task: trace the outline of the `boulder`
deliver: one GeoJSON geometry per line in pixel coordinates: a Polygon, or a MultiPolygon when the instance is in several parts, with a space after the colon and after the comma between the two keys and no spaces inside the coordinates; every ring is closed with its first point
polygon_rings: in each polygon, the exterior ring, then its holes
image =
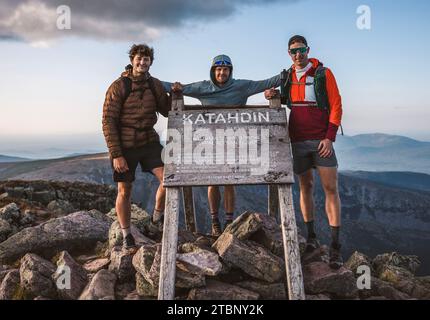
{"type": "Polygon", "coordinates": [[[408,271],[413,274],[414,274],[421,264],[417,256],[411,255],[402,255],[395,252],[387,253],[376,256],[373,262],[373,266],[378,275],[380,274],[386,265],[388,265],[402,268],[408,271]]]}
{"type": "MultiPolygon", "coordinates": [[[[161,243],[156,245],[145,245],[141,247],[133,257],[133,265],[138,273],[140,273],[151,286],[158,289],[160,268],[161,264],[161,243]]],[[[196,274],[183,271],[177,267],[176,270],[176,279],[175,286],[178,288],[190,288],[205,286],[205,278],[203,274],[196,274]]]]}
{"type": "Polygon", "coordinates": [[[102,269],[96,273],[79,298],[79,300],[115,300],[115,293],[114,291],[117,278],[115,274],[108,270],[102,269]]]}
{"type": "Polygon", "coordinates": [[[65,216],[76,211],[76,210],[70,202],[66,200],[57,199],[52,201],[47,205],[47,209],[51,212],[56,216],[65,216]]]}
{"type": "Polygon", "coordinates": [[[99,258],[101,259],[97,259],[86,262],[83,266],[84,270],[85,270],[90,273],[96,273],[100,270],[103,269],[107,269],[110,263],[110,259],[108,258],[99,258]]]}
{"type": "Polygon", "coordinates": [[[259,299],[266,300],[284,300],[288,298],[286,293],[285,286],[283,283],[267,283],[262,281],[252,280],[245,281],[237,282],[236,281],[235,285],[249,290],[255,292],[259,294],[259,299]]]}
{"type": "Polygon", "coordinates": [[[303,267],[304,285],[306,294],[327,294],[336,298],[352,299],[358,297],[358,291],[355,278],[353,274],[349,269],[342,267],[340,269],[336,270],[331,269],[325,262],[313,262],[303,267]]]}
{"type": "Polygon", "coordinates": [[[53,280],[55,281],[57,289],[58,297],[61,299],[67,299],[74,300],[78,298],[82,291],[85,287],[88,281],[87,274],[85,270],[73,259],[67,251],[62,251],[59,256],[57,263],[57,269],[53,276],[53,280]]]}
{"type": "Polygon", "coordinates": [[[19,207],[14,203],[10,203],[2,208],[0,208],[0,219],[6,220],[7,221],[11,224],[18,224],[21,216],[19,207]]]}
{"type": "Polygon", "coordinates": [[[17,295],[19,294],[20,290],[20,274],[18,269],[13,269],[15,270],[9,270],[6,275],[2,281],[0,281],[0,300],[13,300],[18,299],[17,295]]]}
{"type": "Polygon", "coordinates": [[[219,274],[222,269],[222,265],[217,254],[213,252],[201,249],[198,251],[180,254],[177,254],[177,265],[181,270],[186,271],[191,273],[207,275],[211,276],[215,276],[219,274]]]}
{"type": "Polygon", "coordinates": [[[355,276],[357,277],[361,274],[357,274],[357,271],[358,267],[364,265],[369,267],[373,275],[374,271],[372,267],[372,263],[371,259],[367,256],[357,251],[355,251],[347,261],[344,265],[344,267],[345,267],[352,271],[355,276]]]}
{"type": "Polygon", "coordinates": [[[8,238],[8,239],[0,244],[0,264],[14,261],[29,252],[37,253],[44,256],[52,256],[57,252],[63,250],[69,251],[86,249],[93,246],[99,241],[105,241],[107,240],[110,223],[108,218],[103,215],[96,214],[84,211],[80,211],[67,216],[50,220],[37,226],[24,229],[8,238]]]}
{"type": "MultiPolygon", "coordinates": [[[[109,231],[109,250],[116,246],[121,246],[122,244],[123,237],[121,229],[121,227],[118,221],[114,221],[111,225],[109,231]]],[[[155,243],[152,239],[148,238],[141,233],[137,227],[135,227],[132,223],[131,228],[131,232],[133,235],[135,239],[137,245],[153,244],[155,243]]]]}
{"type": "Polygon", "coordinates": [[[254,278],[273,283],[281,280],[284,274],[284,263],[281,259],[262,247],[251,241],[240,241],[233,235],[227,232],[224,232],[213,245],[222,259],[230,264],[239,268],[254,278]]]}
{"type": "Polygon", "coordinates": [[[225,283],[214,280],[207,280],[206,286],[201,288],[195,288],[190,291],[188,297],[189,300],[255,300],[259,299],[259,294],[235,285],[225,283]]]}
{"type": "Polygon", "coordinates": [[[20,283],[25,293],[25,296],[32,298],[41,295],[50,298],[56,298],[56,287],[52,279],[52,276],[56,270],[55,265],[48,261],[34,254],[28,253],[21,259],[20,274],[20,283]]]}
{"type": "Polygon", "coordinates": [[[132,260],[133,256],[128,251],[122,250],[122,247],[117,246],[111,249],[110,261],[109,270],[116,274],[119,282],[124,282],[128,280],[132,280],[134,278],[135,270],[132,264],[132,260]]]}
{"type": "Polygon", "coordinates": [[[7,220],[0,219],[0,243],[4,241],[12,234],[13,230],[12,226],[10,224],[7,220]]]}
{"type": "Polygon", "coordinates": [[[152,297],[157,297],[158,295],[158,284],[154,285],[153,285],[146,280],[144,276],[137,272],[136,275],[136,289],[137,293],[139,296],[152,297]]]}
{"type": "MultiPolygon", "coordinates": [[[[151,217],[146,211],[135,204],[131,204],[131,222],[140,232],[141,233],[145,235],[152,234],[152,232],[156,232],[159,233],[159,231],[152,228],[151,227],[151,217]]],[[[112,219],[117,222],[117,216],[115,207],[114,209],[113,207],[107,215],[112,219]]]]}

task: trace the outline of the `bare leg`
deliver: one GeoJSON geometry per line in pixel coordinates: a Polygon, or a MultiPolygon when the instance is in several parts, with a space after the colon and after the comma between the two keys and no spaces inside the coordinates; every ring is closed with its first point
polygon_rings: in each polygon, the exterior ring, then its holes
{"type": "Polygon", "coordinates": [[[325,207],[329,222],[330,226],[334,227],[338,227],[341,223],[341,219],[340,214],[341,214],[340,205],[340,199],[338,189],[337,168],[333,167],[318,167],[318,169],[325,195],[325,207]]]}
{"type": "Polygon", "coordinates": [[[300,194],[300,205],[302,214],[305,222],[314,221],[314,206],[313,189],[314,183],[313,170],[311,169],[299,176],[300,194]]]}
{"type": "Polygon", "coordinates": [[[216,213],[214,214],[218,213],[220,204],[220,197],[221,199],[219,188],[218,186],[209,186],[208,189],[208,199],[210,212],[211,214],[216,213]]]}
{"type": "Polygon", "coordinates": [[[159,181],[160,184],[158,188],[156,193],[155,206],[155,210],[162,212],[164,211],[165,205],[165,196],[166,192],[163,183],[164,167],[157,167],[152,170],[153,174],[156,176],[159,181]]]}
{"type": "Polygon", "coordinates": [[[225,212],[228,213],[234,213],[235,205],[235,190],[234,186],[224,186],[224,204],[225,212]]]}
{"type": "Polygon", "coordinates": [[[118,194],[116,200],[116,207],[115,205],[117,215],[121,228],[125,229],[130,227],[131,205],[131,199],[132,183],[126,182],[118,182],[118,194]]]}

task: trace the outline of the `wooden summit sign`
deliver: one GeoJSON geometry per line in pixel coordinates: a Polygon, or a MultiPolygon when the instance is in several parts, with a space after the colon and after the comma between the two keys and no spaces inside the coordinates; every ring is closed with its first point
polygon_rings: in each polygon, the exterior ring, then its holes
{"type": "Polygon", "coordinates": [[[174,300],[175,294],[176,262],[180,195],[182,190],[186,226],[189,231],[197,232],[192,187],[206,185],[268,184],[268,214],[276,218],[280,217],[283,241],[289,300],[300,300],[305,299],[298,241],[298,237],[292,195],[292,186],[294,179],[292,168],[291,146],[288,134],[286,112],[282,109],[279,97],[270,101],[270,109],[266,106],[218,107],[184,106],[182,95],[174,95],[172,101],[172,110],[169,114],[167,140],[163,155],[164,165],[164,185],[166,189],[166,200],[162,244],[158,300],[174,300]]]}
{"type": "Polygon", "coordinates": [[[165,170],[164,186],[180,186],[223,185],[258,184],[277,184],[294,183],[292,169],[290,142],[288,135],[286,113],[284,108],[256,108],[250,109],[244,106],[244,108],[228,109],[216,109],[173,111],[169,113],[167,140],[164,156],[165,170]]]}

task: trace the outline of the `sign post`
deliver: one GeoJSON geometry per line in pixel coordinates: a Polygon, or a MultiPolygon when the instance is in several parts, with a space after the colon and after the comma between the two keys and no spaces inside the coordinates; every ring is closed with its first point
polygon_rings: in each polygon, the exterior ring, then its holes
{"type": "Polygon", "coordinates": [[[295,217],[292,198],[292,185],[294,181],[292,166],[291,146],[288,134],[286,111],[280,107],[280,99],[272,99],[270,107],[264,106],[226,106],[220,107],[184,106],[182,94],[172,99],[172,110],[169,114],[167,139],[164,151],[164,185],[167,189],[158,299],[174,300],[179,208],[179,195],[182,187],[187,230],[196,231],[194,204],[192,194],[192,186],[225,185],[254,185],[261,184],[268,185],[268,213],[275,218],[279,209],[283,239],[289,300],[301,300],[305,298],[295,217]]]}

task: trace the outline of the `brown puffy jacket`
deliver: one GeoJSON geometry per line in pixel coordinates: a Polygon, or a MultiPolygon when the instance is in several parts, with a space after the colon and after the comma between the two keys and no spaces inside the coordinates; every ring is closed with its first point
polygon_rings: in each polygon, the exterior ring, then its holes
{"type": "Polygon", "coordinates": [[[153,127],[157,121],[157,111],[167,118],[170,107],[170,100],[160,81],[156,78],[152,78],[153,83],[157,94],[158,106],[149,86],[148,80],[150,76],[149,73],[135,78],[132,74],[132,70],[128,70],[121,75],[132,79],[131,92],[125,101],[126,90],[124,81],[120,78],[113,82],[107,91],[103,108],[103,117],[102,121],[104,134],[111,158],[122,157],[122,149],[139,147],[151,142],[159,141],[159,136],[153,127]]]}

